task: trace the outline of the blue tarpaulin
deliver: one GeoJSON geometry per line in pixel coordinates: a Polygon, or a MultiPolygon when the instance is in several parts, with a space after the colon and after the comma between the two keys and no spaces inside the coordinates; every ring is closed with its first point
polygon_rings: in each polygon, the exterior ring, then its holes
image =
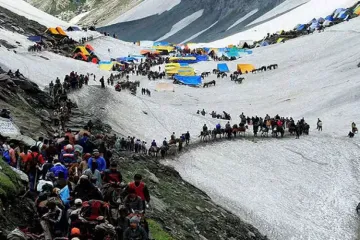
{"type": "Polygon", "coordinates": [[[121,62],[122,61],[127,62],[138,61],[136,58],[132,57],[121,57],[116,59],[118,60],[116,61],[121,62]]]}
{"type": "Polygon", "coordinates": [[[189,64],[187,63],[179,63],[181,67],[189,66],[189,64]]]}
{"type": "Polygon", "coordinates": [[[347,18],[348,14],[348,12],[349,11],[346,10],[342,11],[340,14],[339,12],[338,18],[343,19],[347,18]]]}
{"type": "Polygon", "coordinates": [[[295,30],[299,31],[303,31],[305,29],[306,25],[304,24],[302,24],[295,30]]]}
{"type": "Polygon", "coordinates": [[[157,41],[159,42],[154,42],[153,46],[168,46],[171,44],[169,42],[161,41],[157,41]]]}
{"type": "Polygon", "coordinates": [[[196,59],[198,62],[203,61],[208,61],[208,56],[204,55],[196,55],[196,57],[195,55],[196,59]]]}
{"type": "Polygon", "coordinates": [[[189,85],[196,86],[201,84],[201,76],[185,76],[175,75],[174,78],[178,81],[186,85],[189,85]]]}
{"type": "Polygon", "coordinates": [[[259,45],[263,47],[265,46],[268,46],[270,44],[266,41],[264,41],[259,45]]]}
{"type": "Polygon", "coordinates": [[[62,190],[61,188],[59,195],[61,199],[66,206],[69,204],[70,192],[68,186],[65,186],[62,190]]]}
{"type": "Polygon", "coordinates": [[[325,20],[332,21],[334,20],[333,16],[331,15],[330,15],[326,17],[325,20]]]}
{"type": "Polygon", "coordinates": [[[217,65],[217,69],[221,72],[229,72],[229,69],[226,63],[220,63],[217,65]]]}
{"type": "Polygon", "coordinates": [[[42,38],[41,36],[31,36],[27,38],[29,39],[28,40],[35,42],[41,42],[42,38]]]}

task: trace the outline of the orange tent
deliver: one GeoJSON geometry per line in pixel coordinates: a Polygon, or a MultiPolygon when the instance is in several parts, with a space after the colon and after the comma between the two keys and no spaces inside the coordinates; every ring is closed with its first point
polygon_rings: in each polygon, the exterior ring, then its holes
{"type": "Polygon", "coordinates": [[[84,61],[88,61],[88,57],[84,54],[82,52],[78,52],[72,57],[75,59],[80,59],[84,61]]]}
{"type": "Polygon", "coordinates": [[[91,51],[94,52],[94,49],[90,44],[86,44],[85,47],[86,49],[91,51]]]}
{"type": "Polygon", "coordinates": [[[67,36],[67,35],[63,30],[61,27],[56,27],[57,32],[61,35],[63,36],[67,36]]]}
{"type": "Polygon", "coordinates": [[[143,55],[148,54],[148,53],[156,55],[160,54],[160,52],[158,51],[145,50],[141,50],[140,54],[143,55]]]}
{"type": "Polygon", "coordinates": [[[46,33],[49,33],[53,35],[59,35],[60,33],[54,28],[48,28],[46,31],[46,33]]]}

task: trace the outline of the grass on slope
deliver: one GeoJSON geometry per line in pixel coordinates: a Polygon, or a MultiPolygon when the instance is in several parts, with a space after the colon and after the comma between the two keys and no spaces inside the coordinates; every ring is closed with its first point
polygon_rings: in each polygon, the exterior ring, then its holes
{"type": "Polygon", "coordinates": [[[151,236],[152,239],[159,240],[174,240],[168,233],[164,231],[160,225],[158,223],[151,219],[147,219],[147,221],[149,225],[149,229],[151,236]]]}

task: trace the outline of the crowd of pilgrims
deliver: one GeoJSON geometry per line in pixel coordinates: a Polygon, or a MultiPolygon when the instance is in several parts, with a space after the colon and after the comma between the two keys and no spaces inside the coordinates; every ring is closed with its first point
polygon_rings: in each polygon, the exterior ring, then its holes
{"type": "MultiPolygon", "coordinates": [[[[27,150],[22,147],[7,144],[6,142],[0,144],[9,150],[9,164],[24,171],[29,176],[29,189],[28,196],[34,197],[40,225],[30,228],[24,226],[16,229],[12,234],[16,235],[19,231],[26,236],[43,234],[45,239],[144,239],[148,239],[148,228],[144,214],[150,200],[150,194],[140,174],[135,174],[133,181],[127,184],[123,181],[122,175],[119,170],[117,162],[112,160],[112,153],[109,149],[115,145],[116,136],[92,135],[90,126],[86,126],[75,135],[69,128],[63,137],[55,137],[51,140],[40,137],[34,146],[27,150]]],[[[120,144],[123,148],[136,151],[142,151],[137,143],[132,146],[131,141],[120,144]]]]}

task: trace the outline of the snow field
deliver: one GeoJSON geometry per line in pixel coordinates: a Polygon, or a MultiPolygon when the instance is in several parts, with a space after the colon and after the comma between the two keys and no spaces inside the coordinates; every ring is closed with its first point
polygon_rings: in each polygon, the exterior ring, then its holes
{"type": "Polygon", "coordinates": [[[113,20],[109,23],[106,25],[110,25],[122,22],[125,22],[132,21],[148,17],[152,15],[160,14],[166,11],[170,10],[181,2],[181,0],[173,0],[169,1],[165,0],[144,0],[136,6],[128,11],[124,13],[117,18],[113,20]]]}

